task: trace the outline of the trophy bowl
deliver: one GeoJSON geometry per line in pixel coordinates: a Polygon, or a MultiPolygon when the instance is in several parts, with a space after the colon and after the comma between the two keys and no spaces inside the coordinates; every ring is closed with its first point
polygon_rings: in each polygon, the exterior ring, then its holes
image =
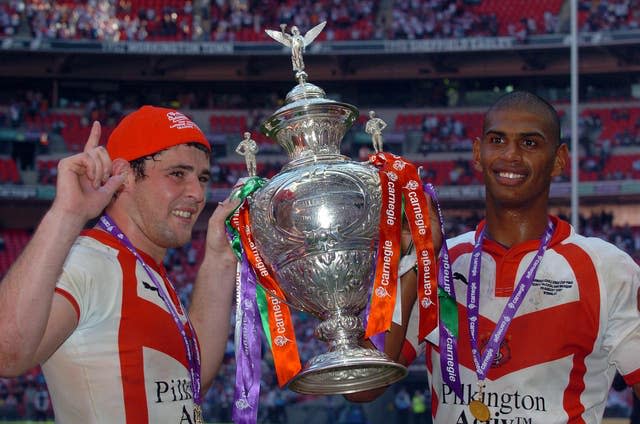
{"type": "Polygon", "coordinates": [[[379,235],[381,192],[378,170],[373,165],[355,162],[340,154],[340,142],[358,116],[358,109],[351,105],[327,99],[322,89],[305,81],[303,76],[287,96],[285,105],[263,123],[261,130],[285,149],[290,160],[267,184],[249,198],[252,229],[258,250],[273,271],[287,303],[318,318],[320,322],[314,336],[328,343],[328,352],[313,356],[287,386],[294,391],[307,394],[346,394],[388,385],[404,377],[407,372],[405,367],[393,361],[380,351],[361,347],[358,343],[364,333],[361,315],[367,304],[373,276],[379,235]]]}

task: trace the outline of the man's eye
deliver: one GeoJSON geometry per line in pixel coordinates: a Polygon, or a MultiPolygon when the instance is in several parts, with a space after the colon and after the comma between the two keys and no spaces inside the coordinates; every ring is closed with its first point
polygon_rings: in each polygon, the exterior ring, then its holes
{"type": "Polygon", "coordinates": [[[208,176],[202,176],[198,178],[201,183],[208,184],[210,180],[210,177],[208,176]]]}
{"type": "Polygon", "coordinates": [[[495,136],[490,138],[490,142],[495,144],[499,144],[503,142],[503,138],[501,137],[495,136]]]}
{"type": "Polygon", "coordinates": [[[524,145],[528,147],[535,147],[537,144],[538,143],[534,140],[530,139],[524,139],[523,142],[524,145]]]}
{"type": "Polygon", "coordinates": [[[170,174],[173,176],[178,177],[180,178],[184,176],[184,172],[179,170],[175,171],[174,171],[170,174]]]}

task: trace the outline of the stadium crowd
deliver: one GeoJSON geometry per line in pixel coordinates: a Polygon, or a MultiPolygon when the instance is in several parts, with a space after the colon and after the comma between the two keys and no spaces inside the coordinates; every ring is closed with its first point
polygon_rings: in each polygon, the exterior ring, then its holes
{"type": "MultiPolygon", "coordinates": [[[[562,0],[500,2],[495,0],[471,1],[428,0],[424,1],[404,0],[382,3],[372,1],[335,1],[331,0],[311,1],[245,1],[107,0],[70,1],[66,0],[10,0],[0,4],[0,36],[24,36],[41,39],[124,41],[243,41],[260,42],[268,39],[264,32],[264,28],[279,28],[281,22],[308,29],[320,22],[328,21],[327,27],[320,38],[330,40],[408,39],[419,39],[507,35],[524,42],[529,35],[557,33],[567,30],[567,25],[561,25],[562,0]]],[[[640,20],[640,4],[638,0],[604,0],[597,2],[580,0],[580,29],[587,32],[638,29],[640,20]]]]}
{"type": "MultiPolygon", "coordinates": [[[[267,41],[264,28],[278,28],[281,22],[307,29],[325,20],[329,25],[320,37],[330,40],[413,39],[508,35],[524,41],[528,35],[557,33],[567,30],[561,23],[562,0],[509,2],[490,0],[447,1],[443,0],[393,0],[383,8],[375,1],[304,0],[252,2],[248,0],[231,1],[121,0],[9,0],[0,3],[0,37],[23,36],[35,39],[127,41],[267,41]]],[[[399,114],[389,131],[401,134],[417,132],[420,142],[415,152],[425,165],[425,177],[440,184],[469,184],[479,181],[463,155],[469,151],[478,123],[475,116],[452,113],[399,114]],[[447,160],[445,166],[431,157],[442,152],[461,153],[461,159],[447,160]]],[[[89,122],[102,121],[106,136],[130,105],[102,97],[63,105],[64,112],[52,108],[46,95],[35,90],[0,105],[0,128],[19,129],[59,135],[69,143],[66,151],[76,151],[88,134],[89,122]]],[[[640,174],[640,155],[626,156],[623,167],[614,153],[617,148],[640,147],[640,107],[605,108],[582,111],[579,125],[584,156],[580,167],[587,179],[599,180],[637,178],[640,174]]],[[[38,368],[16,379],[0,379],[0,419],[25,418],[40,421],[53,416],[45,382],[38,368]]],[[[589,32],[640,29],[640,0],[579,0],[580,30],[589,32]]],[[[270,353],[265,349],[262,367],[261,422],[286,422],[287,406],[318,400],[277,388],[270,353]]],[[[640,227],[614,225],[612,213],[604,212],[581,217],[580,225],[584,234],[609,240],[640,261],[640,227]]],[[[204,233],[196,233],[192,242],[183,248],[169,250],[164,264],[178,288],[183,302],[189,299],[198,263],[202,258],[204,233]]],[[[229,421],[235,375],[233,334],[229,334],[223,367],[205,401],[205,417],[210,420],[229,421]]],[[[316,319],[297,312],[294,317],[302,362],[325,349],[324,345],[313,337],[316,319]]],[[[29,238],[28,231],[0,230],[0,274],[5,273],[10,260],[29,238]]],[[[231,187],[244,171],[239,157],[236,163],[212,162],[212,186],[231,187]]],[[[20,183],[24,164],[7,155],[0,155],[0,183],[20,183]]],[[[38,173],[39,184],[55,185],[57,159],[44,155],[32,165],[38,173]]],[[[455,235],[474,228],[481,216],[447,216],[447,235],[455,235]]],[[[199,100],[187,93],[179,101],[180,105],[227,105],[236,103],[228,98],[199,100]]],[[[338,403],[335,422],[345,422],[355,410],[338,403]]],[[[259,175],[271,176],[279,169],[279,164],[260,164],[259,175]]],[[[41,136],[39,142],[43,152],[47,151],[48,136],[41,136]]],[[[246,127],[255,128],[257,119],[247,119],[246,127]]],[[[252,110],[245,113],[249,118],[257,112],[252,110]]]]}
{"type": "MultiPolygon", "coordinates": [[[[0,182],[22,183],[20,170],[33,169],[37,174],[37,181],[41,184],[54,185],[56,180],[56,166],[60,155],[48,155],[55,139],[63,140],[65,152],[78,152],[90,130],[90,123],[97,120],[102,123],[104,141],[125,111],[125,106],[120,101],[102,96],[91,98],[84,102],[63,100],[65,108],[51,108],[47,96],[37,90],[29,90],[0,107],[0,127],[27,132],[38,136],[35,158],[10,157],[6,152],[0,152],[0,182]]],[[[482,112],[457,112],[454,108],[446,112],[423,112],[411,113],[398,109],[392,125],[385,131],[385,137],[402,146],[399,152],[410,157],[424,166],[427,178],[438,185],[454,185],[479,183],[479,175],[470,168],[467,158],[474,137],[481,132],[482,112]],[[460,154],[459,158],[439,160],[439,154],[460,154]],[[414,146],[407,142],[411,139],[418,140],[414,146]]],[[[600,106],[597,102],[581,111],[579,122],[581,153],[580,176],[581,181],[596,181],[635,179],[640,177],[640,109],[629,99],[614,103],[618,106],[600,106]]],[[[255,109],[238,109],[236,115],[222,114],[215,110],[199,110],[200,126],[224,145],[227,140],[236,140],[243,131],[251,130],[259,145],[261,158],[269,158],[258,163],[258,174],[269,178],[279,170],[283,162],[281,149],[257,130],[266,115],[265,109],[255,109]]],[[[245,171],[241,158],[231,153],[217,153],[212,164],[211,187],[231,187],[245,171]]],[[[344,144],[353,146],[351,154],[366,158],[371,149],[361,118],[344,144]]],[[[569,141],[570,127],[568,117],[562,112],[564,141],[569,141]]],[[[559,109],[563,112],[565,105],[559,104],[559,109]]]]}

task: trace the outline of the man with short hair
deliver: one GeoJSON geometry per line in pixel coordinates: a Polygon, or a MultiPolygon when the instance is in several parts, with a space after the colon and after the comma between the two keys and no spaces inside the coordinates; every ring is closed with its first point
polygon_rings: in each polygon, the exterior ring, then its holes
{"type": "Polygon", "coordinates": [[[0,375],[16,376],[37,364],[43,365],[58,423],[160,423],[199,422],[199,402],[215,375],[222,360],[229,329],[229,320],[237,259],[227,244],[224,222],[235,206],[231,201],[221,202],[209,220],[204,259],[198,274],[188,314],[161,264],[167,249],[185,245],[191,238],[192,229],[205,204],[209,175],[210,144],[195,123],[175,110],[145,106],[125,117],[112,133],[105,148],[99,146],[100,126],[95,122],[83,152],[59,161],[56,198],[21,256],[15,262],[0,285],[0,375]],[[100,215],[98,225],[83,231],[86,222],[100,215]]]}
{"type": "MultiPolygon", "coordinates": [[[[440,323],[437,334],[427,336],[427,342],[417,339],[417,306],[413,306],[412,317],[391,331],[407,335],[401,353],[394,356],[404,363],[411,363],[422,350],[426,351],[435,423],[510,422],[595,424],[601,422],[610,386],[617,369],[636,392],[640,392],[640,322],[639,304],[640,268],[627,254],[601,239],[579,235],[567,222],[549,214],[548,208],[551,180],[562,173],[568,162],[568,148],[561,141],[558,115],[550,104],[532,93],[514,92],[501,97],[486,113],[481,137],[473,144],[473,166],[483,175],[486,192],[486,217],[475,230],[448,240],[451,291],[440,293],[440,323]]],[[[408,273],[401,289],[416,299],[415,274],[408,273]]],[[[369,400],[380,391],[348,396],[353,400],[369,400]]],[[[397,343],[391,343],[384,349],[397,352],[397,343]]],[[[406,303],[403,295],[403,309],[410,308],[415,301],[406,303]]],[[[434,245],[443,244],[436,238],[434,245]]]]}

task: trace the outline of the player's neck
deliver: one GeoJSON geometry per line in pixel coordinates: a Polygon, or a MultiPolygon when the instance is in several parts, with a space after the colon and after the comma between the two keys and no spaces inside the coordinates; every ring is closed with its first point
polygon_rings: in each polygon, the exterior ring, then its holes
{"type": "Polygon", "coordinates": [[[129,240],[136,250],[143,252],[152,258],[156,263],[161,264],[166,253],[166,249],[157,245],[150,240],[146,236],[133,219],[120,208],[107,208],[107,212],[118,228],[129,240]]]}
{"type": "Polygon", "coordinates": [[[546,228],[548,221],[548,212],[546,207],[542,209],[538,208],[510,209],[487,207],[486,222],[486,237],[495,241],[508,248],[528,240],[532,240],[541,238],[546,228]]]}

